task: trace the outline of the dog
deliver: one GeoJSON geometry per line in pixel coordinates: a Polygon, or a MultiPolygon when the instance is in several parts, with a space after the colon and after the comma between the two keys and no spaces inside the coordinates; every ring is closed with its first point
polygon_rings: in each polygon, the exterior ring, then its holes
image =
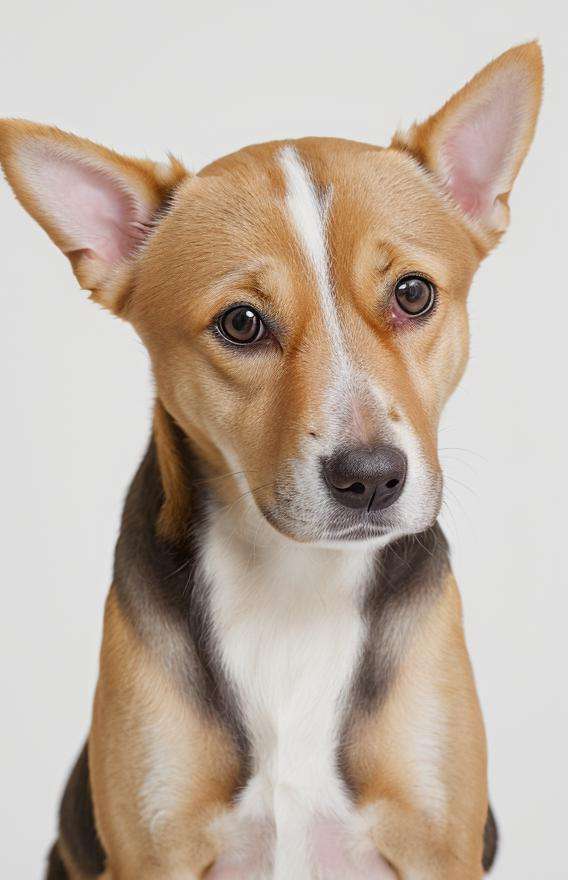
{"type": "Polygon", "coordinates": [[[492,866],[498,833],[488,802],[485,732],[463,633],[460,600],[438,518],[443,492],[436,433],[442,408],[463,374],[468,352],[466,297],[474,272],[508,227],[509,194],[532,139],[542,98],[542,59],[536,42],[512,48],[481,71],[428,120],[396,135],[387,149],[333,138],[309,138],[248,146],[192,175],[176,157],[162,164],[124,156],[58,129],[16,120],[0,122],[0,161],[18,200],[70,260],[78,281],[97,303],[132,324],[150,354],[156,392],[151,441],[126,498],[106,616],[91,730],[63,794],[58,837],[48,858],[48,879],[225,880],[475,880],[492,866]]]}

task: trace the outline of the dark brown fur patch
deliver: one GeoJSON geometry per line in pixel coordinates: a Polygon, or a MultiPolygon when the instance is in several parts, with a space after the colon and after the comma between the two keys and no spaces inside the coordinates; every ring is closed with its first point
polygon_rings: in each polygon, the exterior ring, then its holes
{"type": "Polygon", "coordinates": [[[494,814],[490,806],[484,832],[482,865],[485,872],[489,872],[493,866],[496,858],[499,841],[499,836],[498,829],[494,814]]]}
{"type": "MultiPolygon", "coordinates": [[[[78,870],[86,877],[96,877],[104,872],[105,866],[105,855],[96,830],[89,773],[87,745],[82,750],[67,783],[60,808],[60,836],[64,844],[65,850],[78,870]]],[[[47,880],[56,880],[67,877],[64,866],[56,845],[51,852],[47,880]]]]}
{"type": "Polygon", "coordinates": [[[48,859],[47,871],[45,876],[45,880],[69,880],[68,874],[59,852],[58,844],[55,843],[49,852],[48,859]]]}

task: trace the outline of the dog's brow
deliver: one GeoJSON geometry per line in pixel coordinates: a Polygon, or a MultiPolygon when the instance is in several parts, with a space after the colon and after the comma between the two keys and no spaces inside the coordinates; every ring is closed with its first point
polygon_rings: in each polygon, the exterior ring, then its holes
{"type": "Polygon", "coordinates": [[[210,292],[214,294],[224,290],[229,287],[241,286],[247,282],[251,276],[251,271],[246,268],[240,268],[242,269],[231,270],[215,280],[210,289],[210,292]]]}
{"type": "Polygon", "coordinates": [[[379,242],[376,249],[375,264],[377,271],[384,273],[388,272],[392,266],[395,256],[392,246],[385,242],[379,242]]]}
{"type": "Polygon", "coordinates": [[[259,277],[267,269],[266,264],[260,261],[254,261],[245,264],[222,275],[213,282],[210,291],[213,295],[225,291],[227,288],[232,287],[251,285],[257,285],[259,277]]]}

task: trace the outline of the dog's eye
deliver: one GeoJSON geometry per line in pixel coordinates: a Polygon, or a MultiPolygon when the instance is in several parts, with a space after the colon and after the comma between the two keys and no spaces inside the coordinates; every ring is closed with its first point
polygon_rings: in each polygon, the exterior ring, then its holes
{"type": "Polygon", "coordinates": [[[425,279],[419,276],[406,276],[398,281],[395,290],[395,294],[396,300],[401,310],[411,317],[422,316],[431,310],[435,301],[435,289],[432,283],[425,279]]]}
{"type": "Polygon", "coordinates": [[[225,312],[218,320],[217,325],[220,332],[226,339],[232,343],[240,345],[250,344],[259,340],[265,335],[266,331],[265,325],[257,312],[249,306],[236,306],[225,312]]]}

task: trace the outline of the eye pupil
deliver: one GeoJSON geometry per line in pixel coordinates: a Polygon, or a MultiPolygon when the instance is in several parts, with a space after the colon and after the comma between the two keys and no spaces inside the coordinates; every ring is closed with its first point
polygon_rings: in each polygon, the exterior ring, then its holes
{"type": "Polygon", "coordinates": [[[259,315],[251,308],[247,306],[238,306],[230,309],[221,316],[218,322],[218,327],[223,336],[231,342],[238,344],[245,344],[255,342],[263,336],[265,331],[264,325],[259,315]]]}
{"type": "Polygon", "coordinates": [[[407,314],[413,317],[424,314],[431,310],[435,299],[433,285],[427,280],[418,276],[409,276],[400,280],[396,285],[395,294],[397,302],[401,309],[407,314]]]}
{"type": "Polygon", "coordinates": [[[238,333],[246,335],[254,323],[255,319],[254,313],[247,309],[241,309],[236,311],[231,320],[233,329],[238,333]]]}

